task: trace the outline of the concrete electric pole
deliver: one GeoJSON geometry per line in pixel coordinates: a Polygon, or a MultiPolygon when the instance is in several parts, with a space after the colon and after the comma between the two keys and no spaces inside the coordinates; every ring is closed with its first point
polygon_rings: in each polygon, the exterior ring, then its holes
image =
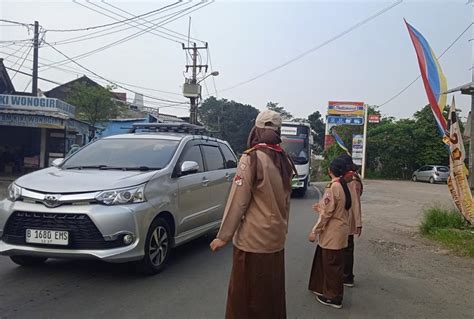
{"type": "Polygon", "coordinates": [[[32,85],[32,95],[37,97],[38,93],[38,62],[39,40],[39,25],[38,21],[35,21],[34,26],[34,39],[33,44],[34,48],[33,55],[33,64],[32,85]]]}
{"type": "Polygon", "coordinates": [[[197,64],[198,50],[208,48],[208,43],[203,47],[198,47],[195,42],[191,47],[186,47],[183,43],[183,50],[191,50],[192,65],[186,65],[186,72],[188,72],[190,67],[192,70],[192,77],[187,79],[183,87],[183,95],[190,99],[190,124],[198,124],[198,113],[197,115],[198,100],[201,96],[201,87],[197,80],[197,70],[199,69],[200,71],[204,68],[207,73],[208,65],[197,64]]]}

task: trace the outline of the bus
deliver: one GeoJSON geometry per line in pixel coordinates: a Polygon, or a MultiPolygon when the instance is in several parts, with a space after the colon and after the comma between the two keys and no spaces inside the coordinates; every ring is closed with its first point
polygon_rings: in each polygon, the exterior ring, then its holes
{"type": "Polygon", "coordinates": [[[303,122],[295,122],[283,121],[281,131],[282,147],[292,159],[296,167],[298,175],[293,179],[292,184],[293,192],[298,196],[303,197],[307,190],[310,181],[311,163],[311,146],[313,142],[310,124],[303,122]]]}

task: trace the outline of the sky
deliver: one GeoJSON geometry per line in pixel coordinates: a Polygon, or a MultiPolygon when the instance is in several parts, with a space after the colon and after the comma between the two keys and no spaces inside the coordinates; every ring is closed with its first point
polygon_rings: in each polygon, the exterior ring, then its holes
{"type": "MultiPolygon", "coordinates": [[[[472,7],[467,0],[425,1],[406,0],[378,17],[294,62],[245,84],[226,90],[276,67],[321,44],[397,1],[221,1],[213,2],[166,25],[168,29],[187,35],[191,16],[191,36],[208,42],[213,69],[219,71],[219,76],[214,78],[218,96],[263,109],[268,101],[277,102],[297,117],[305,117],[317,110],[325,114],[329,100],[361,101],[371,105],[380,105],[398,93],[420,74],[414,49],[403,21],[404,18],[425,36],[437,56],[446,49],[472,22],[472,7]]],[[[152,97],[181,102],[187,100],[180,94],[185,75],[186,55],[181,44],[147,33],[77,61],[83,66],[104,78],[123,83],[125,87],[152,97]],[[141,86],[148,89],[136,88],[129,85],[141,86]]],[[[103,29],[75,32],[56,32],[52,30],[78,29],[111,23],[117,21],[84,7],[100,10],[97,6],[111,10],[115,9],[100,1],[22,1],[0,0],[0,19],[32,23],[36,20],[46,31],[44,39],[67,56],[74,57],[141,31],[126,24],[113,30],[128,29],[92,39],[92,33],[103,29]],[[89,34],[88,40],[72,43],[58,44],[62,40],[89,34]]],[[[472,27],[439,59],[450,89],[471,81],[472,49],[470,39],[474,38],[474,27],[472,27]]],[[[28,51],[27,46],[9,44],[1,41],[32,38],[32,33],[26,27],[0,22],[0,58],[4,57],[6,66],[18,69],[28,51]]],[[[383,115],[407,118],[428,103],[421,78],[401,95],[380,108],[383,115]]],[[[43,66],[39,70],[39,76],[62,84],[89,73],[73,63],[62,66],[66,71],[43,66]]],[[[105,1],[136,16],[170,4],[162,1],[105,1]]],[[[48,64],[66,59],[46,44],[39,49],[40,64],[48,64]]],[[[160,112],[182,116],[189,114],[187,106],[159,101],[160,112]]],[[[17,91],[31,90],[30,77],[17,73],[13,79],[17,91]]],[[[456,104],[465,117],[470,108],[470,97],[456,94],[456,104]]],[[[217,94],[210,76],[202,83],[204,96],[217,94]]],[[[31,73],[31,51],[20,70],[31,73]]],[[[57,85],[40,80],[39,88],[46,91],[57,85]]],[[[200,3],[183,2],[175,11],[200,3]]],[[[202,64],[209,61],[207,51],[201,50],[202,64]]],[[[149,18],[154,19],[174,11],[168,11],[149,18]]],[[[156,100],[145,98],[156,106],[156,100]]],[[[134,93],[128,92],[128,97],[133,99],[134,93]]],[[[102,79],[97,82],[107,84],[102,79]]],[[[9,71],[11,77],[16,73],[9,71]]]]}

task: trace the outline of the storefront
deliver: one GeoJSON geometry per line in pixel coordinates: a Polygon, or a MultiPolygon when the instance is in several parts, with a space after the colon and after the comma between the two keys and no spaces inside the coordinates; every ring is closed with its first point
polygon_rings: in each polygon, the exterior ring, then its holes
{"type": "Polygon", "coordinates": [[[0,94],[0,175],[13,175],[22,174],[32,170],[48,167],[54,159],[64,157],[73,144],[81,146],[88,142],[94,133],[94,128],[87,124],[74,118],[75,107],[58,99],[40,97],[0,94]]]}

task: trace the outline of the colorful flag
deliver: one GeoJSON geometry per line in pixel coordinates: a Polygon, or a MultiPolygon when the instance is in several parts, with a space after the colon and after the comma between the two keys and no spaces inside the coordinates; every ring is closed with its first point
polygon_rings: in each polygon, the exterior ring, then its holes
{"type": "Polygon", "coordinates": [[[351,155],[344,143],[344,142],[340,136],[337,133],[334,127],[331,131],[332,135],[334,136],[335,140],[339,146],[340,147],[349,155],[351,155]]]}
{"type": "Polygon", "coordinates": [[[446,105],[446,95],[442,93],[447,91],[447,85],[446,80],[439,63],[433,51],[424,37],[413,27],[405,21],[406,25],[415,49],[417,56],[421,74],[428,99],[435,118],[437,123],[438,128],[442,136],[446,135],[447,124],[443,114],[443,110],[446,105]]]}
{"type": "Polygon", "coordinates": [[[456,206],[466,219],[472,224],[474,224],[474,204],[472,195],[467,178],[465,161],[465,150],[456,111],[454,97],[449,113],[449,138],[450,160],[450,175],[448,179],[448,186],[456,206]]]}

